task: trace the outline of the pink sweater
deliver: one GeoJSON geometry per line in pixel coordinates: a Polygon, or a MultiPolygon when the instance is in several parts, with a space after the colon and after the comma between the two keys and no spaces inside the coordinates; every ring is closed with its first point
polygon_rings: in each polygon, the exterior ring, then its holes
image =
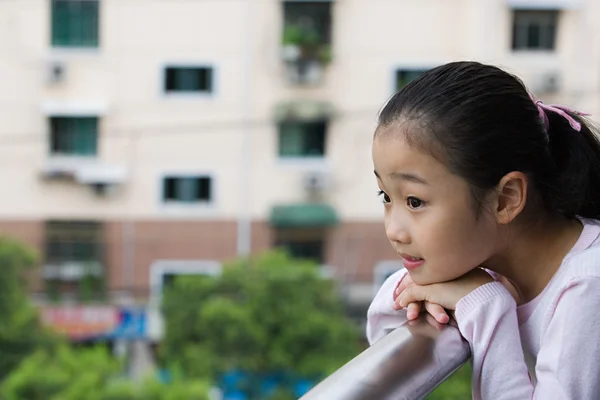
{"type": "MultiPolygon", "coordinates": [[[[460,300],[457,305],[455,314],[459,329],[471,346],[473,371],[472,390],[473,399],[513,400],[530,399],[600,399],[600,317],[596,318],[596,312],[600,313],[600,221],[583,220],[584,226],[582,234],[542,293],[530,302],[518,307],[507,289],[498,281],[482,286],[460,300]]],[[[406,272],[404,268],[388,278],[379,291],[369,308],[367,326],[367,337],[371,344],[383,337],[388,329],[392,329],[406,322],[406,310],[393,311],[393,291],[406,272]]]]}

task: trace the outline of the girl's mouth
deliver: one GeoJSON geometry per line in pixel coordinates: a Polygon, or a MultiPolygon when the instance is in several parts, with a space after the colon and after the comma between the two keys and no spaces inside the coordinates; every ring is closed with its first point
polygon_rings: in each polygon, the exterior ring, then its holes
{"type": "Polygon", "coordinates": [[[419,267],[424,264],[424,259],[416,257],[413,257],[406,254],[400,254],[400,256],[405,267],[405,268],[409,270],[418,268],[419,267]]]}

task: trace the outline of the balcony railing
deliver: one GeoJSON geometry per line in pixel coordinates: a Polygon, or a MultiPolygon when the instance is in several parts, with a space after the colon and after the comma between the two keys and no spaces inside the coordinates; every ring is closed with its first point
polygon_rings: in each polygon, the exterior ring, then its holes
{"type": "Polygon", "coordinates": [[[376,400],[380,399],[409,400],[422,399],[448,378],[470,358],[470,349],[468,343],[463,339],[455,325],[439,325],[422,315],[418,320],[407,323],[392,331],[383,338],[360,354],[319,384],[299,400],[376,400]]]}

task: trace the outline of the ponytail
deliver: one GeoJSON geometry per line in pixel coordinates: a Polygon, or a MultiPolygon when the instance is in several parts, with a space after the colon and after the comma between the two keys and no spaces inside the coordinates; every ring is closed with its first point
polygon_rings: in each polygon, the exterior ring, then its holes
{"type": "Polygon", "coordinates": [[[600,145],[597,128],[570,109],[567,114],[581,125],[579,132],[562,116],[552,112],[545,111],[548,121],[548,135],[550,155],[553,162],[553,171],[549,174],[546,186],[547,193],[546,198],[547,203],[551,210],[555,210],[567,217],[581,216],[580,217],[600,219],[600,145]]]}

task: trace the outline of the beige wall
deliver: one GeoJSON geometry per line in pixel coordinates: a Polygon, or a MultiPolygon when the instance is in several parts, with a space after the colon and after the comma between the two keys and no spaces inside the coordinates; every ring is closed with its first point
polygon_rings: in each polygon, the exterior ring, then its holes
{"type": "Polygon", "coordinates": [[[314,90],[294,88],[286,83],[279,56],[280,14],[278,2],[253,1],[249,25],[246,2],[102,1],[100,46],[99,50],[60,50],[49,48],[49,9],[47,0],[25,0],[0,3],[0,112],[3,123],[0,128],[2,170],[0,177],[11,190],[2,195],[0,215],[26,217],[108,217],[133,216],[159,218],[179,217],[205,219],[235,218],[238,213],[241,195],[249,195],[253,218],[264,219],[272,203],[301,199],[300,174],[308,168],[324,167],[331,170],[333,185],[328,198],[347,220],[378,220],[380,212],[373,193],[369,148],[376,112],[393,90],[392,70],[400,66],[430,66],[456,59],[475,59],[494,62],[522,75],[532,85],[543,70],[559,70],[565,86],[561,98],[597,114],[600,110],[598,98],[599,34],[594,22],[599,6],[591,0],[582,3],[584,8],[564,12],[561,17],[557,51],[552,54],[514,54],[509,50],[510,12],[503,0],[421,1],[339,1],[334,3],[334,61],[328,69],[324,86],[314,90]],[[117,194],[101,200],[80,186],[42,182],[38,173],[46,159],[47,126],[43,107],[69,110],[73,103],[102,111],[100,159],[126,167],[130,178],[117,194]],[[271,123],[274,104],[281,100],[310,98],[331,101],[339,114],[331,128],[327,159],[318,165],[281,163],[276,156],[276,129],[271,123]],[[159,176],[166,171],[210,171],[217,180],[217,201],[212,210],[168,211],[159,205],[159,176]],[[211,98],[170,98],[161,93],[161,68],[166,62],[209,63],[216,67],[216,93],[211,98]],[[241,139],[244,134],[252,135],[251,193],[240,193],[241,139]],[[63,60],[69,68],[66,83],[52,86],[44,83],[44,70],[50,60],[63,60]],[[248,111],[258,123],[255,129],[246,129],[239,123],[248,111]]]}
{"type": "MultiPolygon", "coordinates": [[[[371,170],[370,143],[378,109],[393,92],[393,73],[396,67],[427,67],[454,60],[473,59],[496,63],[522,76],[533,87],[544,72],[559,71],[563,90],[548,100],[560,101],[600,115],[600,30],[596,22],[600,6],[595,0],[580,1],[582,7],[562,12],[556,53],[514,53],[510,51],[511,15],[505,0],[335,1],[333,10],[333,62],[327,69],[324,84],[316,88],[299,88],[287,83],[280,55],[281,14],[279,1],[232,1],[102,0],[100,43],[99,50],[60,50],[49,47],[49,2],[45,0],[0,1],[0,180],[4,188],[0,201],[0,219],[38,221],[49,218],[96,218],[114,220],[129,218],[139,221],[196,221],[222,225],[229,235],[235,236],[235,220],[246,203],[254,220],[265,221],[273,204],[300,201],[305,197],[300,181],[305,172],[321,168],[331,173],[331,187],[326,196],[345,222],[380,224],[381,211],[371,170]],[[107,163],[126,167],[128,180],[117,192],[104,198],[95,196],[88,188],[70,183],[46,182],[39,177],[47,158],[47,110],[96,110],[102,115],[99,158],[107,163]],[[327,158],[317,162],[283,162],[277,158],[277,132],[272,119],[276,102],[303,99],[331,101],[337,111],[328,136],[327,158]],[[212,207],[164,208],[159,199],[160,177],[167,172],[209,172],[216,178],[216,201],[212,207]],[[161,91],[161,69],[166,63],[206,63],[216,66],[216,93],[209,97],[167,97],[161,91]],[[45,69],[53,59],[67,64],[67,80],[54,86],[45,82],[45,69]],[[243,136],[250,137],[250,169],[243,162],[243,136]],[[247,117],[254,121],[251,128],[241,122],[247,117]]],[[[236,252],[230,243],[227,252],[236,252]]]]}

